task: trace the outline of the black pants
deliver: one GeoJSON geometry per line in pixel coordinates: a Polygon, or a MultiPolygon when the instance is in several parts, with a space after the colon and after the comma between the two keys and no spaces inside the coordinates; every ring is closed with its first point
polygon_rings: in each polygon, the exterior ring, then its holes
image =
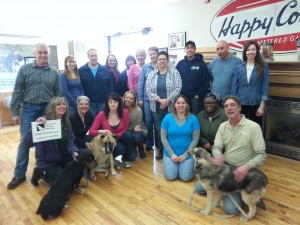
{"type": "Polygon", "coordinates": [[[259,105],[253,105],[255,106],[249,105],[243,105],[241,108],[241,113],[245,115],[245,117],[257,123],[262,127],[262,121],[263,117],[262,116],[260,117],[256,116],[256,113],[259,107],[259,105]]]}

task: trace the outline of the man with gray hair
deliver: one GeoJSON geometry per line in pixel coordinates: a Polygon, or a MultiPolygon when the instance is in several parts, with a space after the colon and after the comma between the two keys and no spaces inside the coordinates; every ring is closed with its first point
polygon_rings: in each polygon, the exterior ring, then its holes
{"type": "Polygon", "coordinates": [[[41,43],[36,45],[33,53],[35,57],[35,61],[31,63],[22,66],[18,72],[12,96],[11,107],[14,125],[20,124],[20,142],[18,149],[15,169],[13,178],[7,186],[8,189],[14,189],[26,179],[26,173],[29,160],[29,148],[25,146],[23,142],[25,135],[31,128],[31,122],[35,121],[38,117],[43,116],[46,107],[48,103],[54,96],[60,96],[59,74],[56,70],[50,67],[48,63],[48,45],[41,43]]]}

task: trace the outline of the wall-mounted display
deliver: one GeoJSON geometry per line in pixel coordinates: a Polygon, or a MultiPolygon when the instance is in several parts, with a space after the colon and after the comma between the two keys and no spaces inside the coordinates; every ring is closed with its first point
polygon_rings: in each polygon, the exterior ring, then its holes
{"type": "Polygon", "coordinates": [[[186,32],[178,32],[180,33],[176,33],[170,34],[168,36],[168,44],[169,46],[168,45],[169,50],[175,49],[179,49],[184,48],[186,40],[186,32]]]}

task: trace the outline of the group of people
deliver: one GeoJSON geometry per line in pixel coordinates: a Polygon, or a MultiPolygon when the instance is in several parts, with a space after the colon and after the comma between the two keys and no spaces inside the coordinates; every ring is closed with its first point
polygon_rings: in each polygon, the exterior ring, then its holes
{"type": "MultiPolygon", "coordinates": [[[[158,145],[157,159],[163,159],[164,176],[168,180],[180,179],[188,182],[194,178],[193,168],[194,164],[193,158],[187,154],[188,150],[200,146],[204,148],[212,154],[216,163],[226,163],[237,166],[236,179],[242,181],[250,168],[260,165],[265,159],[265,147],[260,126],[268,94],[268,66],[260,56],[259,45],[253,41],[246,42],[243,52],[243,61],[229,53],[229,44],[225,41],[219,41],[216,48],[218,56],[207,66],[201,53],[196,53],[196,42],[188,41],[185,45],[186,56],[174,67],[169,65],[169,55],[166,51],[159,52],[157,47],[149,47],[150,63],[145,64],[146,51],[140,48],[136,53],[136,58],[130,55],[125,59],[126,69],[120,74],[117,60],[114,54],[108,54],[104,67],[98,63],[97,50],[89,49],[87,53],[89,62],[77,69],[76,59],[72,56],[65,57],[65,71],[60,75],[48,65],[48,47],[44,44],[37,44],[34,53],[36,58],[35,62],[22,66],[18,73],[12,99],[13,124],[20,124],[21,137],[13,180],[7,185],[8,189],[15,188],[24,181],[29,157],[29,147],[36,146],[36,164],[31,181],[37,187],[39,179],[44,178],[52,183],[66,163],[74,156],[91,148],[90,140],[98,134],[112,133],[118,136],[114,157],[122,156],[123,167],[129,168],[139,152],[140,158],[145,158],[144,143],[147,151],[152,150],[153,146],[158,145]],[[61,119],[62,138],[33,144],[30,128],[32,121],[44,122],[53,119],[61,119]]],[[[198,182],[195,189],[201,194],[206,193],[198,182]]],[[[233,213],[230,205],[228,212],[233,213]]]]}

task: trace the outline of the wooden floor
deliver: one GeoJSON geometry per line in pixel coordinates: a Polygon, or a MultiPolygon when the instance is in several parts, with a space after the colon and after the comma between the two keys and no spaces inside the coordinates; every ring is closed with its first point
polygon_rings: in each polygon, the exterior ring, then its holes
{"type": "MultiPolygon", "coordinates": [[[[6,225],[11,224],[60,224],[101,224],[105,225],[116,224],[180,225],[187,224],[215,224],[230,225],[241,224],[238,216],[228,219],[220,219],[210,215],[205,217],[198,212],[192,211],[188,206],[188,200],[195,182],[167,181],[163,178],[162,162],[154,159],[153,152],[147,152],[147,158],[143,160],[139,159],[133,162],[133,166],[130,170],[122,168],[116,177],[111,176],[106,180],[102,173],[98,173],[98,178],[97,182],[91,181],[84,195],[74,194],[68,203],[68,207],[59,218],[45,222],[35,212],[41,199],[47,191],[48,184],[41,182],[39,187],[32,186],[30,180],[35,161],[33,149],[30,153],[30,161],[27,173],[27,181],[14,190],[7,190],[6,185],[11,180],[15,163],[16,153],[19,137],[17,128],[2,128],[0,132],[0,224],[6,225]]],[[[265,199],[267,210],[258,209],[257,213],[253,219],[247,223],[257,225],[300,224],[300,162],[269,155],[266,162],[261,169],[266,173],[269,179],[269,185],[265,199]]],[[[204,207],[205,197],[195,195],[195,207],[204,207]]],[[[223,210],[216,209],[220,212],[223,210]]]]}

